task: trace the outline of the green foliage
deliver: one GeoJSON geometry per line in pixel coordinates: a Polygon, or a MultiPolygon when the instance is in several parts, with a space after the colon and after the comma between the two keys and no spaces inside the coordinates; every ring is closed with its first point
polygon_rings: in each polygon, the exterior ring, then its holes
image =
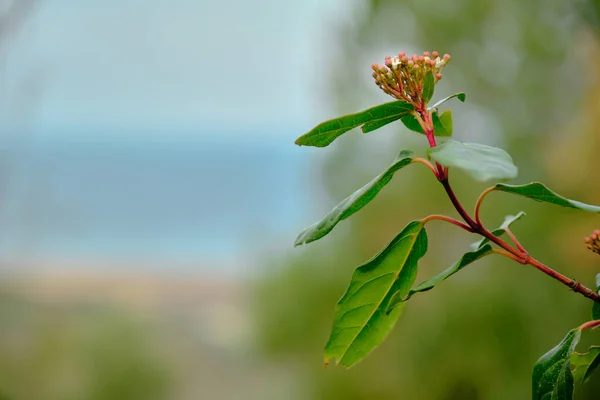
{"type": "Polygon", "coordinates": [[[333,209],[321,220],[306,229],[299,234],[295,242],[296,246],[312,242],[321,238],[327,234],[336,226],[338,222],[347,218],[358,211],[371,201],[379,192],[383,187],[389,183],[395,173],[399,170],[413,162],[414,155],[411,151],[402,150],[392,165],[364,186],[356,191],[340,203],[333,209]]]}
{"type": "Polygon", "coordinates": [[[573,398],[574,380],[571,369],[570,357],[580,339],[581,333],[580,329],[572,329],[559,344],[541,357],[534,366],[532,380],[533,400],[570,400],[573,398]]]}
{"type": "MultiPolygon", "coordinates": [[[[431,69],[441,71],[450,57],[434,62],[429,59],[429,52],[421,56],[386,58],[386,66],[373,65],[375,83],[387,94],[397,98],[400,103],[389,103],[368,110],[323,123],[297,140],[297,144],[324,147],[348,130],[361,125],[365,134],[399,119],[409,129],[426,135],[430,146],[426,152],[429,161],[415,157],[412,151],[404,150],[389,168],[343,201],[321,220],[302,232],[296,240],[296,245],[312,242],[326,235],[341,221],[351,216],[372,200],[384,186],[388,184],[396,171],[415,161],[426,164],[441,184],[462,221],[443,215],[432,215],[411,223],[375,256],[355,270],[348,289],[336,305],[333,327],[325,349],[325,365],[333,361],[349,368],[364,358],[380,345],[395,325],[408,299],[417,293],[429,291],[437,285],[481,258],[493,253],[499,254],[522,264],[529,264],[577,292],[595,301],[592,313],[594,319],[569,332],[561,342],[537,361],[533,369],[532,384],[534,400],[572,400],[574,388],[574,379],[571,369],[572,362],[583,382],[599,363],[595,348],[585,355],[572,355],[583,330],[600,326],[600,295],[534,259],[509,229],[510,225],[524,216],[524,212],[506,216],[501,226],[490,232],[479,219],[480,204],[491,190],[502,191],[561,206],[599,213],[600,208],[562,197],[538,182],[521,185],[496,184],[482,193],[477,201],[473,217],[467,212],[449,184],[449,170],[460,169],[471,178],[480,181],[513,179],[517,176],[518,170],[511,157],[505,150],[477,143],[464,143],[450,139],[436,142],[433,136],[451,136],[453,132],[452,112],[448,109],[439,115],[437,107],[454,97],[464,102],[466,97],[463,92],[449,96],[427,109],[427,104],[433,97],[435,82],[431,69]],[[427,250],[427,236],[424,225],[432,220],[446,221],[482,238],[471,246],[473,251],[463,254],[458,261],[443,271],[413,287],[419,262],[427,250]]],[[[600,274],[598,274],[596,291],[600,293],[600,274]]]]}
{"type": "MultiPolygon", "coordinates": [[[[451,137],[453,131],[452,118],[452,114],[451,110],[446,110],[440,114],[436,111],[432,111],[432,119],[434,127],[434,134],[438,137],[451,137]]],[[[420,134],[424,134],[424,131],[416,117],[412,113],[406,115],[401,118],[401,122],[409,129],[420,134]]]]}
{"type": "MultiPolygon", "coordinates": [[[[592,309],[592,319],[596,320],[600,320],[600,303],[594,302],[592,309]]],[[[600,293],[600,273],[596,275],[596,291],[599,295],[600,293]]]]}
{"type": "Polygon", "coordinates": [[[539,182],[533,182],[528,184],[520,185],[497,184],[493,189],[526,197],[539,202],[545,202],[565,207],[577,209],[596,213],[600,213],[600,206],[590,205],[573,200],[571,200],[557,194],[549,189],[543,184],[539,182]]]}
{"type": "Polygon", "coordinates": [[[600,346],[591,346],[587,353],[579,353],[575,352],[572,354],[570,359],[574,381],[579,384],[585,384],[590,380],[591,376],[600,364],[600,346]]]}
{"type": "Polygon", "coordinates": [[[464,171],[473,178],[480,181],[486,181],[494,179],[511,179],[516,177],[518,171],[509,154],[501,149],[489,146],[473,143],[463,143],[453,140],[447,140],[438,146],[428,149],[428,155],[432,159],[447,167],[455,167],[464,171]]]}
{"type": "Polygon", "coordinates": [[[412,111],[415,108],[410,104],[404,101],[399,100],[372,107],[361,112],[344,116],[326,121],[318,125],[307,133],[299,137],[295,143],[302,146],[326,147],[341,135],[350,130],[369,123],[368,127],[363,129],[365,133],[372,130],[379,128],[398,119],[412,111]]]}
{"type": "Polygon", "coordinates": [[[387,312],[389,312],[399,304],[408,300],[415,294],[421,292],[425,292],[430,290],[440,283],[461,270],[468,265],[492,253],[492,247],[489,245],[483,245],[474,251],[465,253],[457,262],[432,278],[422,282],[410,290],[408,294],[403,297],[398,293],[392,298],[388,306],[387,312]]]}
{"type": "Polygon", "coordinates": [[[409,224],[383,250],[370,260],[356,269],[346,292],[336,305],[334,322],[331,334],[325,349],[325,361],[327,365],[335,358],[338,364],[350,367],[365,357],[384,340],[395,324],[402,311],[403,307],[396,307],[392,313],[386,313],[390,299],[397,293],[402,296],[408,293],[416,278],[418,261],[427,251],[427,236],[422,222],[414,221],[409,224]]]}
{"type": "Polygon", "coordinates": [[[423,95],[423,99],[424,103],[428,103],[431,99],[433,97],[435,84],[433,75],[434,74],[430,71],[426,73],[424,80],[423,95]]]}

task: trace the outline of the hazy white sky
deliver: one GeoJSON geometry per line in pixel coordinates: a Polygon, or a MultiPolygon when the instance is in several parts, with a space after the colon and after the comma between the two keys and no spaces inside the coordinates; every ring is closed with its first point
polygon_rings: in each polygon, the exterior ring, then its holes
{"type": "Polygon", "coordinates": [[[35,101],[32,113],[34,123],[45,131],[97,127],[132,129],[163,128],[192,132],[211,130],[216,126],[226,128],[279,128],[287,122],[305,125],[319,105],[310,93],[310,83],[323,56],[322,46],[328,46],[332,36],[328,35],[327,23],[350,14],[341,5],[350,3],[339,0],[326,2],[317,0],[182,0],[176,1],[146,0],[102,1],[44,0],[11,47],[4,79],[9,85],[9,95],[16,99],[29,82],[36,82],[35,101]]]}

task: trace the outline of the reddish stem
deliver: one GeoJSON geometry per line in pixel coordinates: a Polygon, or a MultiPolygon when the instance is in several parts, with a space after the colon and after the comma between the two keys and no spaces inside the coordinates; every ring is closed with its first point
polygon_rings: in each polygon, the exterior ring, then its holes
{"type": "Polygon", "coordinates": [[[428,222],[432,220],[440,220],[448,222],[453,224],[471,233],[473,232],[472,228],[462,222],[450,217],[443,215],[430,215],[420,220],[421,223],[425,224],[428,222]]]}
{"type": "Polygon", "coordinates": [[[581,331],[588,329],[594,328],[600,326],[600,320],[591,320],[593,321],[589,321],[581,325],[578,329],[581,331]]]}

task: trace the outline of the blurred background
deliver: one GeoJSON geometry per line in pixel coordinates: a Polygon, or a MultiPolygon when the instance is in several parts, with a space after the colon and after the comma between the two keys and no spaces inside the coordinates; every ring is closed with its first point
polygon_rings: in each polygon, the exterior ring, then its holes
{"type": "MultiPolygon", "coordinates": [[[[426,294],[414,296],[386,343],[353,369],[323,368],[322,351],[329,335],[334,305],[347,286],[353,269],[389,242],[409,221],[433,213],[456,214],[426,169],[416,166],[399,174],[371,204],[317,243],[293,249],[296,234],[389,165],[402,147],[424,152],[426,140],[395,123],[367,136],[352,130],[326,149],[298,148],[293,140],[323,120],[390,100],[372,84],[370,65],[400,51],[451,53],[452,60],[437,88],[435,98],[465,90],[467,103],[453,102],[455,138],[462,141],[476,141],[507,149],[521,170],[516,184],[539,179],[564,196],[599,205],[598,162],[600,151],[600,7],[595,0],[527,2],[512,0],[357,0],[157,1],[85,2],[46,0],[0,0],[0,399],[53,400],[100,399],[377,399],[472,400],[529,399],[532,364],[570,330],[589,318],[590,302],[534,270],[499,258],[484,259],[426,294]]],[[[490,228],[500,224],[505,214],[528,213],[513,229],[535,257],[591,287],[600,268],[600,259],[585,249],[582,238],[600,225],[598,216],[541,205],[500,193],[489,196],[482,214],[490,228]]],[[[449,266],[475,239],[451,226],[431,224],[430,249],[420,264],[419,281],[449,266]]],[[[451,178],[459,196],[470,209],[484,184],[472,182],[456,171],[451,178]]],[[[578,399],[600,399],[599,375],[586,387],[577,389],[578,399]]],[[[596,331],[585,335],[580,348],[600,339],[596,331]]]]}

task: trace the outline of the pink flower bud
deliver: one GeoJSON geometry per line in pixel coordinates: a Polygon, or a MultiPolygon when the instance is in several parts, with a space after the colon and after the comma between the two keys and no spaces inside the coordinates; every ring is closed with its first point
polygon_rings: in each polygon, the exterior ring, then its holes
{"type": "Polygon", "coordinates": [[[371,67],[374,71],[378,71],[379,69],[379,65],[375,63],[374,62],[371,66],[371,67]]]}
{"type": "Polygon", "coordinates": [[[404,58],[406,55],[406,53],[402,51],[403,52],[398,53],[400,54],[398,55],[400,59],[404,58]]]}
{"type": "Polygon", "coordinates": [[[444,54],[443,59],[446,63],[451,59],[449,58],[451,58],[449,54],[444,54]]]}
{"type": "Polygon", "coordinates": [[[437,51],[433,51],[431,55],[431,57],[435,59],[436,58],[440,55],[439,54],[437,51]]]}
{"type": "Polygon", "coordinates": [[[423,56],[426,57],[430,57],[430,53],[426,51],[426,52],[423,53],[423,56]]]}
{"type": "Polygon", "coordinates": [[[442,79],[442,75],[441,73],[437,73],[435,77],[436,77],[436,81],[437,79],[438,81],[442,79]]]}

